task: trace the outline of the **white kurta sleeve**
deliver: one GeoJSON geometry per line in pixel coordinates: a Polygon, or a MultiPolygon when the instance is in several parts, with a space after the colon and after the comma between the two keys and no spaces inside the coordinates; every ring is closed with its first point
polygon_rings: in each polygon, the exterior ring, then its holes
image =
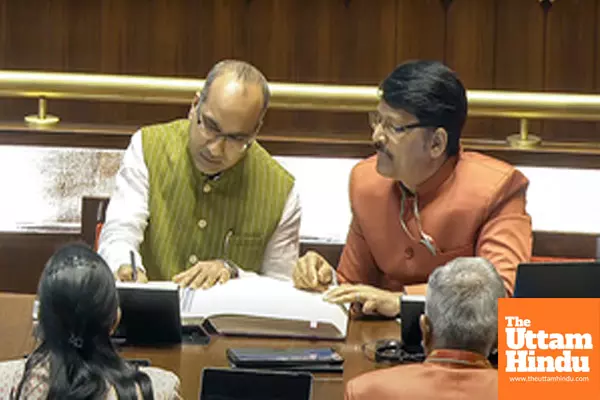
{"type": "Polygon", "coordinates": [[[267,245],[261,269],[261,274],[280,279],[291,279],[292,273],[299,256],[301,212],[301,206],[300,197],[295,182],[289,194],[279,223],[267,245]]]}
{"type": "Polygon", "coordinates": [[[136,131],[132,137],[129,145],[126,150],[119,170],[116,177],[115,188],[106,211],[106,218],[100,235],[98,252],[115,272],[122,264],[131,264],[130,257],[130,251],[134,252],[136,259],[136,265],[143,268],[143,264],[140,256],[139,249],[149,219],[148,199],[149,185],[148,170],[144,160],[141,131],[136,131]]]}

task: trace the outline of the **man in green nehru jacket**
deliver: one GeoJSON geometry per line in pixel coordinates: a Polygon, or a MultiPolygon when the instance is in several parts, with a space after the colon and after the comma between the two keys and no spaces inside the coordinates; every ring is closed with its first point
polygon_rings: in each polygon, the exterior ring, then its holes
{"type": "Polygon", "coordinates": [[[255,141],[269,103],[269,91],[266,78],[254,67],[242,61],[226,60],[215,65],[209,73],[200,95],[194,99],[188,118],[142,128],[133,135],[116,178],[116,187],[109,204],[99,241],[98,251],[110,265],[118,279],[123,281],[172,280],[185,287],[206,288],[250,272],[258,273],[281,279],[291,278],[292,271],[298,257],[301,208],[294,178],[255,141]]]}

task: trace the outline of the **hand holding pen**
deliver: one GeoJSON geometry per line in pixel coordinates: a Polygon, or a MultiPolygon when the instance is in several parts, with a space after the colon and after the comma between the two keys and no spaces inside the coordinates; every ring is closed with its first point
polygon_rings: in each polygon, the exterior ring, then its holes
{"type": "Polygon", "coordinates": [[[117,280],[125,282],[136,282],[147,283],[148,279],[143,269],[139,268],[137,265],[134,252],[130,250],[130,264],[125,264],[120,266],[115,275],[117,280]]]}
{"type": "Polygon", "coordinates": [[[132,270],[132,279],[133,281],[137,281],[138,275],[137,273],[137,269],[135,259],[135,255],[133,251],[130,251],[130,258],[132,270]]]}

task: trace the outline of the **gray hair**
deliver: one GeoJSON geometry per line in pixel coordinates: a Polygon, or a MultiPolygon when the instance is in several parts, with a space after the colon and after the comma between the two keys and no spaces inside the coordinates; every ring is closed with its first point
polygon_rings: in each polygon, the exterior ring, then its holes
{"type": "Polygon", "coordinates": [[[236,79],[242,82],[260,84],[263,92],[263,103],[262,116],[266,112],[270,99],[270,92],[267,80],[263,74],[255,67],[247,62],[236,60],[223,60],[213,66],[206,78],[205,83],[201,91],[199,102],[201,104],[205,101],[208,96],[210,88],[216,78],[225,74],[230,73],[234,75],[236,79]]]}
{"type": "Polygon", "coordinates": [[[453,260],[436,270],[429,276],[425,307],[425,312],[431,324],[432,339],[434,348],[441,348],[467,350],[488,355],[497,341],[497,299],[507,296],[502,280],[493,265],[484,258],[474,257],[462,257],[453,260]]]}

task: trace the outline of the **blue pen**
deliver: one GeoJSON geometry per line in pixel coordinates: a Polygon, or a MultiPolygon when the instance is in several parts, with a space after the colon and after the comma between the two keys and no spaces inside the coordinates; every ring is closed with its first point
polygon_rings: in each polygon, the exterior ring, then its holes
{"type": "Polygon", "coordinates": [[[135,256],[134,252],[130,250],[130,255],[132,271],[132,277],[134,282],[137,282],[137,269],[135,261],[135,256]]]}

